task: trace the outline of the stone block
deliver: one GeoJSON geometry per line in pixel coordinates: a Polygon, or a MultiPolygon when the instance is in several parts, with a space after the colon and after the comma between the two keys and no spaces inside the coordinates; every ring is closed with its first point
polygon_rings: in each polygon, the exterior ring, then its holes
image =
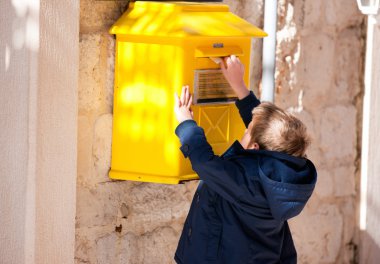
{"type": "Polygon", "coordinates": [[[314,193],[316,195],[321,198],[326,198],[331,197],[333,196],[334,186],[334,180],[331,172],[325,169],[321,169],[317,171],[318,173],[318,177],[316,187],[314,193]]]}
{"type": "Polygon", "coordinates": [[[161,226],[168,225],[169,223],[175,227],[178,233],[182,228],[182,224],[184,221],[190,206],[190,201],[186,194],[186,187],[183,185],[165,185],[150,183],[144,183],[142,184],[133,186],[125,198],[125,200],[128,204],[131,212],[126,222],[127,227],[126,232],[143,233],[153,230],[161,226]]]}
{"type": "Polygon", "coordinates": [[[142,251],[146,250],[141,248],[140,247],[140,242],[141,236],[137,235],[132,232],[128,232],[128,233],[124,235],[121,239],[121,243],[120,246],[122,250],[121,251],[119,256],[120,258],[120,263],[128,263],[135,264],[144,263],[142,251]]]}
{"type": "Polygon", "coordinates": [[[362,23],[364,16],[358,9],[356,1],[338,0],[332,1],[322,1],[325,3],[324,18],[326,25],[333,26],[339,30],[354,25],[358,25],[362,23]]]}
{"type": "Polygon", "coordinates": [[[296,2],[304,2],[304,4],[300,3],[298,3],[298,8],[302,8],[300,9],[304,11],[299,12],[303,17],[303,24],[304,28],[320,28],[322,23],[323,23],[322,16],[324,5],[324,1],[306,0],[304,1],[294,1],[296,2]]]}
{"type": "Polygon", "coordinates": [[[107,184],[105,188],[105,185],[99,185],[96,189],[91,189],[83,187],[77,189],[77,209],[76,224],[77,228],[82,228],[86,227],[90,228],[100,226],[112,225],[116,222],[119,206],[118,195],[119,189],[117,185],[113,184],[107,184]]]}
{"type": "Polygon", "coordinates": [[[335,103],[335,98],[331,98],[330,94],[333,84],[334,77],[336,69],[334,67],[335,44],[334,39],[327,35],[322,33],[317,33],[317,34],[301,37],[300,47],[301,51],[299,62],[296,68],[296,75],[298,80],[298,84],[304,88],[304,103],[309,109],[313,108],[317,109],[323,107],[323,104],[331,101],[335,103]]]}
{"type": "MultiPolygon", "coordinates": [[[[118,256],[117,254],[120,249],[119,243],[119,238],[114,232],[109,234],[108,234],[101,237],[96,240],[96,257],[97,263],[101,264],[118,263],[123,263],[119,261],[118,260],[118,256]]],[[[127,263],[129,262],[124,262],[127,263]]]]}
{"type": "Polygon", "coordinates": [[[106,43],[107,41],[106,48],[107,48],[106,53],[106,62],[105,83],[105,102],[106,112],[108,113],[112,113],[113,111],[114,87],[114,78],[115,74],[114,70],[115,60],[115,39],[110,35],[105,35],[106,43]]]}
{"type": "Polygon", "coordinates": [[[93,150],[92,151],[93,155],[94,167],[94,175],[96,178],[96,182],[102,182],[109,181],[108,173],[110,168],[111,160],[111,154],[112,132],[112,114],[106,114],[99,116],[95,123],[94,134],[93,150]]]}
{"type": "Polygon", "coordinates": [[[357,202],[357,197],[347,197],[341,202],[340,209],[345,218],[343,233],[343,237],[344,247],[343,256],[341,256],[342,261],[341,259],[340,263],[353,263],[354,258],[356,253],[357,254],[355,246],[357,246],[358,242],[358,232],[357,228],[358,216],[356,210],[360,210],[356,208],[357,202]]]}
{"type": "Polygon", "coordinates": [[[114,69],[114,46],[115,42],[112,36],[108,34],[82,34],[80,38],[79,86],[78,99],[78,108],[80,114],[99,113],[112,113],[113,97],[114,69]]]}
{"type": "Polygon", "coordinates": [[[142,253],[144,262],[147,263],[157,264],[166,263],[174,263],[174,255],[177,245],[179,238],[179,234],[174,231],[170,226],[164,226],[154,230],[154,231],[146,234],[142,237],[139,246],[140,249],[145,249],[140,251],[142,253]]]}
{"type": "Polygon", "coordinates": [[[178,233],[168,226],[163,226],[152,231],[139,235],[130,232],[121,237],[119,247],[120,251],[116,253],[117,257],[120,262],[115,262],[118,263],[139,264],[143,263],[156,264],[167,263],[169,264],[174,263],[174,254],[179,238],[178,233]]]}
{"type": "Polygon", "coordinates": [[[84,236],[77,234],[76,235],[76,241],[77,241],[75,245],[75,264],[91,263],[93,262],[91,258],[93,258],[92,252],[91,241],[90,241],[84,236]],[[77,242],[80,241],[80,243],[77,242]]]}
{"type": "Polygon", "coordinates": [[[139,235],[129,232],[123,236],[119,236],[114,232],[105,235],[96,240],[96,255],[97,263],[124,263],[133,264],[150,263],[148,264],[174,263],[174,254],[178,240],[178,234],[173,229],[168,226],[164,226],[147,233],[139,235]]]}
{"type": "Polygon", "coordinates": [[[333,164],[337,162],[342,162],[344,161],[353,164],[356,154],[356,108],[351,105],[346,106],[340,105],[325,108],[321,114],[321,124],[319,128],[321,132],[320,141],[320,147],[323,155],[328,163],[333,164]]]}
{"type": "Polygon", "coordinates": [[[336,197],[352,196],[356,194],[355,185],[355,167],[353,163],[348,165],[334,168],[333,173],[334,180],[335,182],[334,184],[335,190],[334,192],[336,197]]]}
{"type": "Polygon", "coordinates": [[[93,133],[93,127],[91,123],[90,118],[86,116],[78,116],[78,153],[77,174],[78,172],[77,179],[77,183],[80,185],[86,185],[86,176],[91,175],[92,169],[92,155],[93,133]]]}
{"type": "Polygon", "coordinates": [[[82,33],[107,32],[108,30],[116,21],[123,13],[126,9],[127,5],[129,1],[107,1],[85,0],[81,0],[80,3],[80,32],[82,33]]]}
{"type": "Polygon", "coordinates": [[[337,205],[329,204],[319,204],[318,210],[312,213],[306,209],[302,214],[289,222],[292,231],[295,244],[299,254],[297,259],[301,263],[335,263],[342,245],[342,235],[344,222],[344,218],[341,214],[337,205]]]}
{"type": "Polygon", "coordinates": [[[84,113],[100,109],[103,98],[101,72],[103,67],[100,67],[102,63],[100,59],[101,51],[101,36],[97,34],[93,34],[89,35],[82,35],[80,39],[80,50],[79,73],[78,111],[84,113]]]}
{"type": "Polygon", "coordinates": [[[229,6],[231,12],[239,16],[258,27],[262,27],[263,20],[264,4],[262,0],[241,1],[231,0],[224,0],[223,3],[229,6]]]}
{"type": "Polygon", "coordinates": [[[315,192],[320,198],[337,197],[352,196],[356,194],[355,185],[355,170],[354,163],[346,166],[333,166],[329,168],[325,168],[318,170],[318,181],[316,187],[315,192]]]}
{"type": "Polygon", "coordinates": [[[363,62],[364,64],[363,55],[363,47],[364,43],[361,36],[363,30],[359,27],[352,27],[339,32],[337,39],[336,48],[337,46],[334,65],[336,70],[334,82],[334,86],[331,90],[330,96],[336,99],[337,102],[344,102],[346,103],[354,101],[356,96],[360,93],[363,88],[363,62]]]}

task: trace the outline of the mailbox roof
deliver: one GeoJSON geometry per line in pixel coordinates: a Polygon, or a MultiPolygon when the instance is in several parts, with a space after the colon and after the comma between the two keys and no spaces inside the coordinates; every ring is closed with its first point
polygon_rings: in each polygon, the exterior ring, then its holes
{"type": "Polygon", "coordinates": [[[129,8],[117,21],[110,29],[110,33],[113,34],[144,36],[176,37],[199,36],[222,37],[240,36],[263,37],[268,36],[265,32],[249,23],[243,19],[231,13],[228,6],[221,4],[178,2],[158,2],[138,1],[130,3],[129,8]]]}

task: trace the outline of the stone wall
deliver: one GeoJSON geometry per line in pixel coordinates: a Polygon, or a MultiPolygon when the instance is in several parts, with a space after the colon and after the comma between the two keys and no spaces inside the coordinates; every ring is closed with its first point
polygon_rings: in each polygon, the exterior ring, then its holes
{"type": "MultiPolygon", "coordinates": [[[[303,213],[290,222],[299,253],[300,263],[347,263],[354,258],[355,248],[358,143],[358,126],[361,106],[362,44],[362,28],[363,18],[356,9],[355,1],[345,1],[279,0],[279,6],[277,63],[276,80],[277,84],[276,103],[296,113],[307,124],[314,139],[309,155],[319,169],[319,180],[315,194],[303,213]]],[[[82,0],[80,24],[80,62],[79,85],[77,208],[75,263],[107,263],[152,264],[173,263],[172,259],[197,181],[174,186],[124,181],[113,181],[108,178],[111,154],[112,108],[113,91],[114,37],[108,34],[108,29],[125,10],[126,2],[82,0]]],[[[249,1],[228,0],[231,10],[262,28],[263,3],[259,0],[249,1]]],[[[259,94],[261,53],[261,40],[253,43],[253,56],[251,84],[255,92],[259,94]]]]}
{"type": "Polygon", "coordinates": [[[357,231],[357,208],[360,149],[360,127],[361,121],[364,44],[363,27],[364,18],[357,9],[355,1],[339,0],[335,1],[289,0],[280,0],[279,5],[276,84],[276,103],[294,112],[307,124],[313,138],[313,143],[308,154],[309,158],[314,161],[319,173],[319,177],[315,193],[301,216],[291,221],[291,227],[294,232],[295,241],[300,253],[299,259],[301,263],[349,263],[356,257],[357,231]]]}

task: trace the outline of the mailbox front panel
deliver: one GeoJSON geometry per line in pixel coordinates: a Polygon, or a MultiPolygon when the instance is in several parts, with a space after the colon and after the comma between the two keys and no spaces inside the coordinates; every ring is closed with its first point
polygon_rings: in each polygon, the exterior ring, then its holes
{"type": "MultiPolygon", "coordinates": [[[[177,124],[173,113],[174,103],[174,87],[181,87],[183,83],[183,50],[181,46],[149,43],[140,43],[117,41],[117,60],[115,71],[116,78],[115,83],[113,131],[111,178],[172,183],[178,183],[180,172],[186,169],[191,172],[190,165],[183,165],[183,156],[180,152],[178,139],[174,136],[174,131],[177,124]]],[[[184,178],[196,177],[194,173],[184,178]]]]}
{"type": "Polygon", "coordinates": [[[204,128],[207,139],[212,146],[215,154],[221,155],[235,140],[240,140],[245,130],[245,126],[241,119],[235,104],[236,96],[225,79],[218,64],[214,62],[212,58],[225,57],[231,55],[237,55],[245,67],[244,81],[249,88],[249,69],[251,42],[251,38],[247,37],[241,37],[229,38],[225,37],[223,38],[196,38],[191,41],[186,42],[186,50],[192,50],[193,52],[186,53],[186,60],[192,63],[186,63],[184,78],[185,84],[190,82],[195,104],[193,108],[196,121],[200,126],[204,128]]]}

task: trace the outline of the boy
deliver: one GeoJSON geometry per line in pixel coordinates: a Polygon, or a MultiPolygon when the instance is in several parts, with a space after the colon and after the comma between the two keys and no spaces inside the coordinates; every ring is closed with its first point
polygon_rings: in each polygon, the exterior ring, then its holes
{"type": "Polygon", "coordinates": [[[270,103],[260,103],[253,93],[248,90],[243,81],[244,67],[234,55],[224,59],[221,65],[222,72],[238,97],[236,104],[247,129],[239,144],[237,140],[221,157],[215,155],[207,141],[203,130],[193,120],[191,109],[192,98],[188,86],[184,86],[180,98],[176,95],[175,115],[180,123],[175,131],[181,142],[181,149],[184,155],[190,159],[193,168],[201,180],[192,202],[175,255],[176,262],[182,264],[215,263],[237,264],[254,263],[297,263],[297,255],[287,221],[300,213],[311,195],[316,182],[316,171],[312,162],[305,158],[305,151],[310,142],[305,127],[301,121],[270,103]]]}

